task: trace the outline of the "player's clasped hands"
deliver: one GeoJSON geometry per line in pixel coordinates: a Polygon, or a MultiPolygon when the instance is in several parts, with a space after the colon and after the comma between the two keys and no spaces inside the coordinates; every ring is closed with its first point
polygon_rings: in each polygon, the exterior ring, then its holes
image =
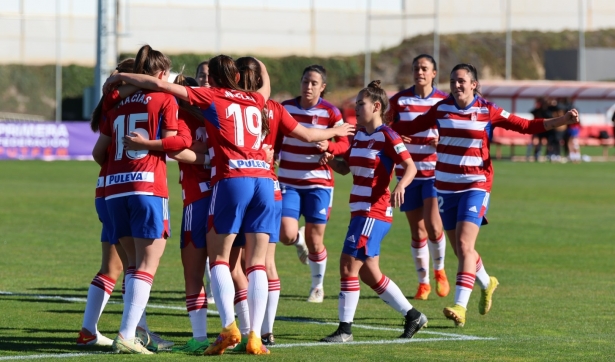
{"type": "Polygon", "coordinates": [[[579,112],[575,109],[570,109],[565,115],[567,123],[568,124],[579,124],[580,122],[579,116],[579,112]]]}

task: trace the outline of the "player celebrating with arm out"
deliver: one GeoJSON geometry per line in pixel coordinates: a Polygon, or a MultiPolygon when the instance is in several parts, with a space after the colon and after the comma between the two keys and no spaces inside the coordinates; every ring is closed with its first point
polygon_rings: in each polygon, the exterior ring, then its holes
{"type": "MultiPolygon", "coordinates": [[[[114,233],[113,239],[118,240],[127,254],[129,267],[135,268],[135,272],[126,278],[125,304],[119,333],[113,344],[114,351],[124,353],[151,354],[145,347],[149,342],[135,336],[136,329],[146,307],[154,277],[166,243],[166,238],[170,235],[165,155],[161,152],[151,151],[128,151],[123,148],[122,138],[132,132],[140,133],[147,138],[163,138],[175,135],[177,128],[177,103],[172,96],[160,92],[140,91],[125,98],[112,110],[108,113],[108,120],[101,129],[101,134],[94,148],[93,154],[96,160],[109,157],[105,188],[106,205],[113,225],[114,233]],[[107,156],[107,149],[110,144],[110,152],[107,156]]],[[[139,50],[135,62],[135,73],[142,73],[166,83],[168,78],[171,62],[165,55],[146,45],[139,50]]]]}
{"type": "MultiPolygon", "coordinates": [[[[435,144],[438,138],[438,130],[435,125],[429,129],[409,136],[411,140],[406,146],[417,168],[417,175],[406,190],[405,201],[400,208],[406,215],[411,231],[411,250],[418,276],[419,285],[414,300],[427,300],[431,291],[429,273],[429,257],[432,256],[436,285],[436,292],[438,296],[443,297],[447,296],[450,289],[444,267],[444,261],[446,246],[445,236],[438,208],[437,195],[434,185],[435,177],[435,169],[437,157],[435,144]]],[[[434,87],[437,74],[437,64],[431,55],[422,54],[413,59],[413,72],[415,84],[410,88],[402,91],[393,96],[390,100],[389,118],[396,122],[412,122],[417,116],[426,112],[432,106],[449,96],[434,87]]],[[[398,180],[403,174],[403,169],[397,165],[396,173],[398,180]]]]}
{"type": "Polygon", "coordinates": [[[531,134],[540,133],[564,124],[575,124],[579,122],[577,110],[571,110],[560,118],[528,120],[513,115],[482,98],[479,92],[478,76],[475,67],[469,64],[457,64],[450,73],[450,86],[451,96],[435,105],[426,113],[417,117],[411,122],[398,122],[392,125],[393,129],[403,135],[409,135],[429,129],[434,125],[438,126],[440,134],[437,150],[438,158],[435,171],[435,187],[438,193],[439,208],[445,230],[459,262],[456,282],[455,305],[444,309],[444,315],[455,322],[456,326],[462,327],[465,323],[467,306],[474,283],[477,278],[481,291],[481,297],[479,301],[479,313],[484,315],[489,312],[492,304],[492,295],[498,284],[498,279],[487,274],[480,257],[474,248],[481,224],[486,224],[485,216],[488,209],[493,176],[493,171],[489,150],[490,135],[494,127],[501,127],[522,133],[531,134]]]}
{"type": "MultiPolygon", "coordinates": [[[[312,276],[311,290],[307,302],[322,303],[324,296],[323,285],[327,259],[327,253],[324,243],[324,234],[332,203],[334,180],[330,167],[319,163],[322,154],[327,151],[335,156],[341,155],[347,151],[349,145],[347,137],[335,137],[335,143],[324,141],[315,144],[303,141],[287,135],[283,140],[281,148],[278,176],[282,188],[283,200],[282,223],[279,239],[286,245],[295,245],[301,262],[309,263],[312,276]],[[298,222],[302,213],[305,218],[305,228],[299,229],[298,222]]],[[[304,69],[301,81],[301,96],[282,103],[288,112],[305,127],[323,129],[335,127],[344,124],[340,111],[334,106],[322,99],[326,86],[326,71],[322,66],[313,65],[304,69]]]]}
{"type": "Polygon", "coordinates": [[[375,291],[383,301],[405,317],[404,331],[400,338],[412,338],[427,322],[427,318],[410,304],[396,284],[381,272],[379,265],[380,244],[390,229],[392,221],[393,208],[403,205],[405,189],[411,182],[417,172],[416,168],[399,135],[382,123],[388,105],[387,93],[380,87],[380,81],[374,81],[358,93],[355,107],[358,125],[364,127],[357,131],[351,147],[344,156],[345,161],[338,161],[328,154],[326,156],[336,172],[343,174],[353,173],[353,185],[350,196],[351,219],[340,260],[341,290],[339,296],[339,327],[335,332],[320,341],[325,342],[348,342],[353,340],[351,327],[359,299],[360,290],[359,277],[375,291]],[[392,194],[388,191],[395,164],[402,165],[404,172],[392,194]]]}

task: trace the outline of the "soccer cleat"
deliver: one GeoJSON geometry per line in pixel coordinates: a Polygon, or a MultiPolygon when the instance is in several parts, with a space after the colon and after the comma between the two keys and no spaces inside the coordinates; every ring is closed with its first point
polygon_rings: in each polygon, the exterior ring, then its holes
{"type": "Polygon", "coordinates": [[[353,341],[353,337],[352,333],[348,334],[342,331],[340,327],[335,332],[326,337],[325,337],[320,340],[321,342],[332,343],[342,343],[349,342],[353,341]]]}
{"type": "Polygon", "coordinates": [[[449,294],[450,290],[450,288],[446,274],[444,269],[440,269],[442,270],[434,270],[436,285],[436,292],[439,297],[445,297],[449,294]]]}
{"type": "Polygon", "coordinates": [[[202,354],[209,345],[209,341],[206,339],[200,342],[193,338],[191,338],[185,345],[173,347],[170,352],[177,353],[195,354],[199,355],[202,354]]]}
{"type": "Polygon", "coordinates": [[[299,229],[297,239],[294,245],[296,247],[297,255],[302,264],[308,265],[308,258],[309,252],[306,245],[305,240],[305,227],[303,226],[299,229]]]}
{"type": "Polygon", "coordinates": [[[150,355],[155,353],[148,350],[145,346],[142,340],[137,337],[129,340],[125,339],[118,335],[113,342],[112,346],[112,350],[116,353],[133,354],[141,354],[150,355]]]}
{"type": "Polygon", "coordinates": [[[251,331],[248,336],[248,341],[246,347],[246,353],[249,354],[257,355],[270,354],[270,352],[263,344],[260,337],[253,331],[251,331]]]}
{"type": "Polygon", "coordinates": [[[83,328],[79,333],[77,341],[77,346],[97,346],[108,347],[112,345],[114,341],[99,333],[95,335],[85,334],[83,328]]]}
{"type": "Polygon", "coordinates": [[[431,291],[431,288],[429,284],[425,283],[420,283],[417,291],[414,297],[415,300],[427,300],[429,295],[431,291]]]}
{"type": "Polygon", "coordinates": [[[248,341],[248,337],[246,336],[242,336],[241,338],[241,342],[237,344],[234,346],[229,346],[229,350],[233,352],[240,353],[246,353],[246,348],[248,341]]]}
{"type": "Polygon", "coordinates": [[[234,321],[223,329],[215,341],[204,351],[203,355],[222,355],[228,347],[236,344],[241,341],[241,334],[239,330],[236,325],[236,321],[234,321]]]}
{"type": "Polygon", "coordinates": [[[413,319],[410,315],[410,311],[405,315],[404,328],[404,332],[398,337],[401,338],[411,339],[418,331],[427,326],[428,320],[424,314],[417,311],[420,315],[418,317],[413,319]]]}
{"type": "Polygon", "coordinates": [[[324,292],[322,288],[313,288],[310,290],[310,294],[307,300],[307,302],[314,303],[322,303],[324,299],[324,292]]]}
{"type": "Polygon", "coordinates": [[[490,281],[489,285],[485,290],[481,289],[481,296],[479,302],[479,312],[482,316],[486,314],[490,311],[492,304],[492,297],[495,290],[499,284],[498,280],[494,276],[490,276],[490,281]]]}
{"type": "Polygon", "coordinates": [[[271,346],[275,345],[275,339],[273,334],[271,333],[269,333],[264,336],[261,336],[261,340],[264,346],[271,346]]]}
{"type": "Polygon", "coordinates": [[[465,325],[466,317],[466,308],[456,304],[452,307],[444,308],[443,312],[446,318],[454,321],[456,327],[462,327],[465,325]]]}
{"type": "Polygon", "coordinates": [[[157,334],[153,332],[149,331],[148,333],[150,337],[150,344],[154,341],[157,347],[156,351],[162,351],[169,350],[174,346],[174,342],[167,340],[164,339],[157,334]]]}

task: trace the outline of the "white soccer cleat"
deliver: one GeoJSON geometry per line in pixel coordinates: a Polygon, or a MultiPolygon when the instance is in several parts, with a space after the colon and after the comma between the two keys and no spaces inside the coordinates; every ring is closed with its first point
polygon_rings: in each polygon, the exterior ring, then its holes
{"type": "Polygon", "coordinates": [[[324,292],[322,288],[313,288],[310,290],[310,294],[307,300],[307,302],[314,303],[322,303],[324,299],[324,292]]]}
{"type": "Polygon", "coordinates": [[[113,340],[99,333],[95,335],[87,335],[80,330],[79,335],[77,342],[77,346],[96,346],[109,347],[113,345],[113,340]]]}
{"type": "Polygon", "coordinates": [[[305,240],[305,227],[303,226],[299,229],[298,233],[298,237],[294,245],[296,247],[297,255],[302,264],[308,265],[308,258],[309,252],[306,245],[305,240]]]}
{"type": "Polygon", "coordinates": [[[150,355],[155,353],[150,351],[146,348],[141,340],[137,336],[130,340],[124,339],[118,335],[113,342],[112,349],[115,353],[134,354],[143,354],[150,355]]]}

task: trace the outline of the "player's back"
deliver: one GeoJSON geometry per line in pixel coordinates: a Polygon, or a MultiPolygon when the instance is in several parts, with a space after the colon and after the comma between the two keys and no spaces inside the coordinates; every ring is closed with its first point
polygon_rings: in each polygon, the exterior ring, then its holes
{"type": "Polygon", "coordinates": [[[164,152],[143,150],[139,151],[125,150],[122,141],[123,137],[133,132],[141,134],[144,138],[152,140],[162,139],[162,129],[177,130],[177,117],[178,107],[175,98],[169,94],[144,90],[140,90],[122,100],[118,105],[108,112],[108,121],[105,126],[103,133],[112,138],[111,143],[107,173],[105,194],[107,199],[135,194],[152,195],[163,197],[168,197],[166,181],[166,165],[164,152]]]}

